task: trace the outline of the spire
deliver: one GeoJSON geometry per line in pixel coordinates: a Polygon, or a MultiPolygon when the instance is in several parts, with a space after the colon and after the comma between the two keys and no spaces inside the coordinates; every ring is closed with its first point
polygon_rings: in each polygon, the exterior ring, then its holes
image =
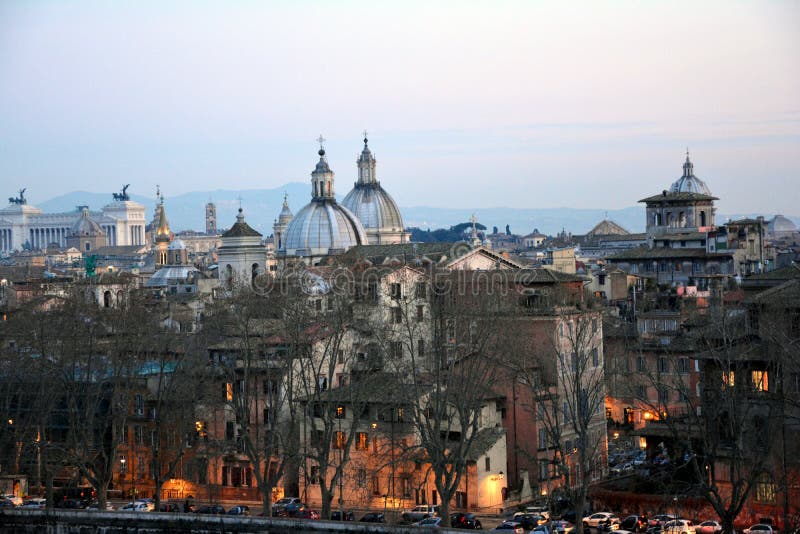
{"type": "Polygon", "coordinates": [[[373,184],[377,183],[376,176],[376,161],[368,146],[368,137],[366,129],[363,133],[364,135],[364,147],[357,161],[358,171],[358,180],[357,184],[373,184]]]}
{"type": "Polygon", "coordinates": [[[324,147],[325,139],[321,134],[317,140],[320,144],[320,148],[318,152],[320,159],[311,175],[312,177],[312,200],[328,200],[335,201],[334,184],[334,174],[328,164],[324,147]]]}
{"type": "Polygon", "coordinates": [[[690,159],[688,146],[686,152],[686,158],[685,162],[683,166],[683,177],[688,177],[693,176],[693,165],[690,159]]]}
{"type": "Polygon", "coordinates": [[[245,218],[244,217],[243,212],[243,208],[240,206],[238,210],[238,215],[237,213],[236,219],[238,224],[244,223],[245,218]]]}
{"type": "Polygon", "coordinates": [[[156,242],[169,242],[171,233],[166,216],[164,206],[164,199],[163,194],[160,197],[160,202],[158,208],[158,223],[156,233],[156,242]]]}
{"type": "Polygon", "coordinates": [[[472,233],[471,246],[474,248],[481,246],[482,242],[478,236],[477,229],[477,216],[473,213],[469,221],[472,223],[472,233]]]}

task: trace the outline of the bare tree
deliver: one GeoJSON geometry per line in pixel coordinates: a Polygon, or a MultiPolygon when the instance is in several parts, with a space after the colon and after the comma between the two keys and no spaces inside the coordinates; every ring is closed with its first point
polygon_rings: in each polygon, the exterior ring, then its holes
{"type": "Polygon", "coordinates": [[[580,310],[570,307],[554,308],[551,336],[552,351],[548,358],[547,351],[539,358],[540,366],[527,382],[534,388],[538,403],[536,410],[537,422],[548,443],[538,445],[553,450],[552,467],[562,480],[562,489],[576,508],[576,530],[580,533],[584,527],[582,519],[586,508],[590,484],[604,473],[606,463],[605,384],[603,368],[601,321],[599,313],[580,310]]]}
{"type": "Polygon", "coordinates": [[[687,490],[701,495],[715,511],[726,534],[734,532],[734,522],[762,479],[773,471],[770,462],[774,452],[774,442],[769,438],[770,427],[776,420],[778,405],[770,391],[770,376],[774,376],[774,361],[760,344],[752,342],[747,334],[745,317],[740,310],[717,310],[707,318],[706,326],[696,336],[697,357],[702,368],[699,406],[694,402],[690,384],[679,374],[670,372],[660,361],[656,369],[645,369],[641,374],[648,388],[655,391],[657,395],[645,395],[638,400],[650,408],[653,424],[666,429],[672,438],[673,450],[668,451],[672,472],[684,471],[690,473],[687,490]]]}
{"type": "Polygon", "coordinates": [[[434,268],[424,272],[404,268],[395,274],[381,277],[388,284],[384,289],[387,305],[378,315],[384,322],[371,329],[387,356],[387,368],[391,369],[406,395],[401,401],[412,409],[411,418],[418,441],[417,447],[423,460],[428,466],[441,501],[440,515],[448,518],[450,503],[461,485],[469,459],[482,432],[481,413],[488,400],[497,397],[491,387],[498,368],[507,324],[502,311],[507,303],[504,299],[507,288],[502,277],[495,278],[467,271],[440,271],[434,268]]]}

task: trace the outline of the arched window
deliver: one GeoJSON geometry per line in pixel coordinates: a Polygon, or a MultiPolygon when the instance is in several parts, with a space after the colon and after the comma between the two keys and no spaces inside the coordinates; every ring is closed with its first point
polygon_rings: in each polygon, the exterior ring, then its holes
{"type": "Polygon", "coordinates": [[[686,215],[684,211],[679,212],[679,226],[682,227],[686,227],[686,215]]]}
{"type": "Polygon", "coordinates": [[[112,296],[111,291],[105,291],[103,295],[103,307],[106,308],[110,308],[112,303],[112,296]]]}
{"type": "Polygon", "coordinates": [[[706,215],[705,211],[701,211],[700,214],[700,225],[701,227],[705,227],[706,225],[706,215]]]}
{"type": "Polygon", "coordinates": [[[124,294],[122,290],[119,290],[117,293],[117,298],[116,300],[118,308],[120,306],[121,306],[124,301],[124,294]]]}
{"type": "Polygon", "coordinates": [[[254,283],[256,278],[259,273],[259,266],[257,263],[253,263],[251,267],[251,283],[254,283]]]}
{"type": "Polygon", "coordinates": [[[230,264],[226,264],[225,271],[225,285],[227,289],[232,289],[233,283],[233,270],[231,265],[230,264]]]}

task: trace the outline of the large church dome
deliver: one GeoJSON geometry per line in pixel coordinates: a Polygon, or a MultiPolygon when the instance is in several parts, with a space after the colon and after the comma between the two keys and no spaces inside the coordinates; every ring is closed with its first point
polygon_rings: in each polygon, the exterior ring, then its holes
{"type": "Polygon", "coordinates": [[[693,165],[689,158],[688,150],[685,162],[683,166],[683,175],[676,181],[672,184],[669,190],[672,193],[691,193],[712,196],[711,192],[707,185],[693,174],[693,165]]]}
{"type": "Polygon", "coordinates": [[[287,228],[281,252],[287,256],[307,257],[312,258],[342,253],[351,247],[368,243],[364,228],[358,218],[349,210],[336,202],[334,194],[334,172],[329,168],[323,147],[319,152],[320,159],[312,173],[312,200],[293,217],[287,228]]]}
{"type": "Polygon", "coordinates": [[[391,196],[382,187],[376,177],[376,160],[368,146],[368,140],[365,136],[363,150],[357,162],[359,174],[358,181],[342,202],[344,206],[356,215],[364,227],[371,244],[396,243],[407,242],[407,234],[404,230],[404,226],[400,210],[391,196]]]}

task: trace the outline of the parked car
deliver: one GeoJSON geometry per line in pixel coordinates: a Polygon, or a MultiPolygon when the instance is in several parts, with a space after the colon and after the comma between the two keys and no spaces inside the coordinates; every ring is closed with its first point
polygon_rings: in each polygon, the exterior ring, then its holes
{"type": "Polygon", "coordinates": [[[151,512],[152,510],[149,505],[149,503],[138,501],[136,502],[130,502],[125,505],[119,510],[125,512],[151,512]]]}
{"type": "Polygon", "coordinates": [[[250,515],[250,510],[249,506],[245,505],[237,505],[232,507],[228,510],[227,515],[248,516],[250,515]]]}
{"type": "Polygon", "coordinates": [[[692,521],[683,519],[677,519],[665,523],[663,530],[665,534],[695,534],[695,528],[692,521]]]}
{"type": "Polygon", "coordinates": [[[377,523],[386,523],[385,517],[383,513],[369,512],[364,515],[360,520],[360,522],[377,523]]]}
{"type": "Polygon", "coordinates": [[[428,517],[433,517],[438,515],[439,511],[439,505],[418,505],[412,509],[404,511],[401,515],[403,521],[411,523],[417,522],[428,517]]]}
{"type": "Polygon", "coordinates": [[[32,498],[23,502],[22,508],[27,508],[42,509],[46,508],[46,498],[32,498]]]}
{"type": "Polygon", "coordinates": [[[598,526],[598,531],[603,532],[612,532],[620,529],[620,519],[615,516],[603,522],[598,526]]]}
{"type": "Polygon", "coordinates": [[[743,530],[743,534],[775,534],[776,530],[770,525],[762,523],[758,523],[760,524],[755,524],[746,529],[743,530]]]}
{"type": "Polygon", "coordinates": [[[530,514],[539,515],[545,517],[548,521],[550,518],[550,512],[548,506],[539,506],[533,505],[535,506],[528,506],[525,508],[525,512],[530,514]]]}
{"type": "Polygon", "coordinates": [[[307,519],[316,520],[320,519],[320,514],[316,511],[309,508],[304,508],[299,510],[292,515],[292,517],[302,519],[307,519]]]}
{"type": "Polygon", "coordinates": [[[4,497],[0,496],[0,508],[13,508],[15,507],[14,503],[10,500],[4,497]]]}
{"type": "Polygon", "coordinates": [[[574,525],[568,521],[560,520],[555,520],[550,522],[550,528],[553,534],[571,534],[574,530],[574,525]]]}
{"type": "Polygon", "coordinates": [[[638,515],[629,515],[620,522],[619,526],[619,530],[625,530],[637,533],[646,532],[648,526],[648,522],[646,516],[638,515]]]}
{"type": "Polygon", "coordinates": [[[481,523],[473,513],[467,513],[458,512],[450,514],[450,525],[452,528],[465,529],[482,529],[481,523]]]}
{"type": "Polygon", "coordinates": [[[598,528],[601,524],[605,523],[613,518],[617,517],[614,513],[610,512],[599,512],[591,515],[583,519],[583,524],[584,528],[598,528]]]}
{"type": "Polygon", "coordinates": [[[494,528],[493,531],[504,532],[512,532],[515,534],[524,534],[524,529],[521,523],[514,521],[504,521],[494,528]]]}
{"type": "Polygon", "coordinates": [[[160,504],[160,512],[166,512],[171,513],[180,512],[182,508],[180,504],[168,502],[160,504]]]}
{"type": "Polygon", "coordinates": [[[14,505],[15,506],[22,506],[23,504],[23,499],[20,497],[13,494],[5,494],[1,496],[11,501],[14,505]]]}
{"type": "Polygon", "coordinates": [[[224,515],[226,512],[223,506],[218,504],[214,504],[210,505],[205,505],[198,508],[194,513],[201,514],[220,515],[224,515]]]}
{"type": "Polygon", "coordinates": [[[346,511],[342,512],[342,511],[337,510],[331,512],[331,520],[342,521],[354,521],[355,519],[354,513],[351,511],[346,511]]]}
{"type": "Polygon", "coordinates": [[[524,529],[531,530],[540,525],[547,523],[547,520],[543,516],[521,512],[519,512],[514,514],[512,520],[521,523],[524,529]]]}
{"type": "Polygon", "coordinates": [[[696,526],[696,532],[699,534],[718,534],[722,531],[722,527],[720,523],[716,521],[705,521],[696,526]]]}
{"type": "Polygon", "coordinates": [[[673,515],[669,514],[657,514],[648,520],[648,527],[653,527],[658,526],[662,527],[668,522],[677,519],[677,517],[673,515]]]}
{"type": "MultiPolygon", "coordinates": [[[[88,510],[99,510],[99,501],[94,500],[85,508],[88,510]]],[[[106,502],[105,509],[107,511],[111,511],[115,510],[115,508],[110,502],[106,502]]]]}
{"type": "Polygon", "coordinates": [[[272,515],[276,517],[280,515],[282,511],[289,509],[289,511],[296,511],[303,506],[302,500],[297,497],[285,497],[273,503],[272,510],[272,515]]]}
{"type": "Polygon", "coordinates": [[[412,524],[412,526],[420,527],[433,528],[437,528],[442,527],[441,522],[442,524],[442,517],[428,517],[412,524]]]}

